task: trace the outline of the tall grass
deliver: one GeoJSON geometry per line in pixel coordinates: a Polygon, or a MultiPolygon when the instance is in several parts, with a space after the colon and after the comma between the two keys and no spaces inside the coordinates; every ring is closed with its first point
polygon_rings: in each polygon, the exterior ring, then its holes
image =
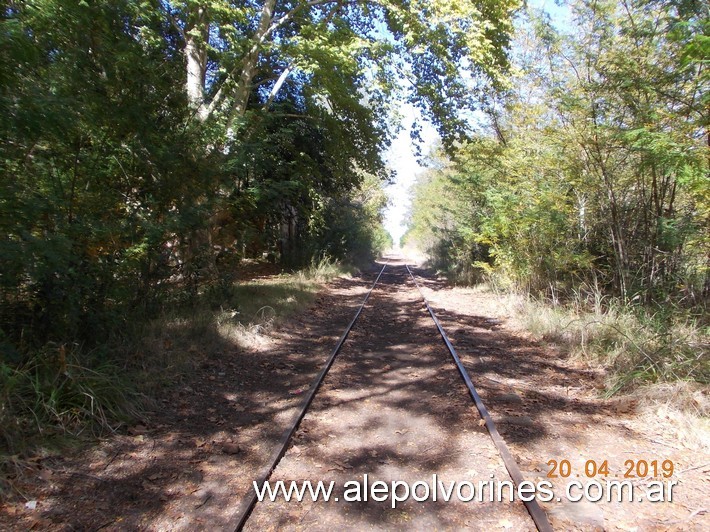
{"type": "Polygon", "coordinates": [[[309,266],[297,272],[298,279],[302,282],[307,283],[320,283],[329,281],[338,276],[352,273],[352,268],[345,265],[333,259],[327,255],[323,255],[318,258],[314,258],[311,262],[309,266]]]}
{"type": "Polygon", "coordinates": [[[202,293],[198,299],[166,307],[160,317],[126,331],[117,344],[86,352],[77,345],[47,345],[25,356],[24,363],[14,364],[0,360],[0,471],[6,473],[26,455],[36,452],[56,436],[93,437],[112,432],[132,420],[141,419],[141,409],[160,388],[173,385],[186,377],[195,364],[211,354],[258,347],[265,339],[265,334],[281,320],[305,308],[313,300],[320,284],[344,272],[340,265],[323,257],[304,270],[247,281],[216,284],[202,293]]]}
{"type": "Polygon", "coordinates": [[[0,470],[9,473],[12,465],[22,462],[19,457],[25,454],[39,452],[48,443],[56,443],[56,436],[78,437],[84,435],[97,436],[115,431],[123,422],[139,417],[140,394],[127,383],[127,375],[117,366],[108,362],[97,364],[94,356],[92,368],[80,361],[87,356],[82,356],[77,346],[47,345],[19,366],[12,366],[0,361],[0,470]]]}
{"type": "Polygon", "coordinates": [[[516,296],[514,308],[526,328],[538,337],[558,344],[574,357],[606,368],[608,377],[606,394],[610,396],[622,391],[628,391],[644,383],[656,383],[682,381],[694,381],[704,384],[710,383],[710,330],[701,320],[702,316],[696,316],[677,308],[651,310],[647,308],[621,304],[617,301],[605,298],[597,291],[593,290],[583,295],[579,293],[565,304],[558,301],[542,301],[526,296],[516,296]]]}

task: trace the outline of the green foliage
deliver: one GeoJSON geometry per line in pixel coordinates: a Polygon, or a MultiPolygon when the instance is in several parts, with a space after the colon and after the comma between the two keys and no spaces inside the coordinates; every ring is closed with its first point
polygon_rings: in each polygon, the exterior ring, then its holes
{"type": "Polygon", "coordinates": [[[489,280],[554,302],[574,300],[581,287],[594,286],[605,306],[596,313],[604,326],[589,325],[596,332],[574,338],[614,369],[613,392],[637,381],[692,379],[707,382],[708,372],[701,346],[710,286],[709,254],[710,198],[707,97],[710,79],[700,54],[707,28],[707,6],[696,3],[635,2],[579,1],[571,4],[574,26],[561,31],[535,12],[520,21],[513,62],[517,72],[513,87],[488,99],[489,130],[470,142],[460,143],[447,155],[436,153],[434,168],[416,185],[408,238],[430,254],[434,265],[465,281],[489,280]],[[684,321],[700,320],[696,326],[683,326],[684,321]],[[677,336],[682,329],[693,339],[677,336]]]}
{"type": "MultiPolygon", "coordinates": [[[[73,434],[96,422],[104,428],[123,411],[124,396],[102,381],[130,368],[125,346],[134,345],[143,325],[171,306],[199,305],[210,292],[231,285],[235,268],[243,259],[264,258],[290,266],[313,267],[322,276],[326,259],[363,262],[386,246],[388,237],[381,224],[385,199],[380,185],[387,176],[382,155],[392,131],[388,119],[398,88],[399,53],[421,48],[422,39],[442,30],[437,20],[445,15],[444,3],[429,15],[398,2],[378,7],[332,3],[188,1],[119,0],[109,1],[32,0],[4,3],[0,11],[0,236],[0,365],[3,377],[3,420],[36,421],[17,430],[24,436],[31,427],[64,427],[73,434]],[[58,369],[51,354],[61,345],[71,346],[72,370],[58,369]],[[402,25],[395,38],[383,34],[379,26],[396,10],[402,25]]],[[[469,42],[466,54],[442,48],[432,51],[450,66],[466,55],[492,79],[503,72],[505,32],[510,6],[504,2],[479,9],[482,24],[475,35],[490,35],[491,41],[469,42]]],[[[450,36],[451,47],[468,35],[460,27],[450,36]]],[[[451,71],[445,77],[454,84],[459,73],[451,71]]],[[[432,101],[423,92],[411,98],[432,101]]],[[[438,112],[442,124],[450,118],[438,112]]]]}
{"type": "Polygon", "coordinates": [[[24,436],[36,432],[47,435],[58,434],[70,434],[77,435],[89,429],[95,435],[113,431],[121,421],[136,417],[137,396],[125,382],[119,367],[105,362],[90,368],[80,363],[80,355],[76,349],[48,345],[24,363],[18,366],[0,362],[0,432],[3,453],[15,454],[26,451],[24,436]]]}
{"type": "MultiPolygon", "coordinates": [[[[245,117],[256,101],[267,109],[284,79],[297,79],[304,85],[304,100],[327,110],[339,119],[342,125],[374,115],[370,131],[386,130],[388,115],[396,104],[395,94],[406,91],[406,98],[423,110],[440,128],[443,137],[449,142],[467,132],[465,113],[475,107],[475,99],[468,98],[467,87],[471,77],[504,86],[512,14],[519,6],[518,0],[479,0],[463,2],[456,0],[415,1],[387,0],[379,3],[307,2],[267,0],[256,4],[245,2],[174,0],[161,5],[183,42],[187,63],[187,92],[191,105],[200,119],[232,127],[245,117]],[[405,88],[401,83],[402,76],[414,81],[405,88]],[[255,82],[266,84],[257,91],[250,91],[255,82]]],[[[374,147],[361,136],[349,139],[365,153],[374,147]]]]}
{"type": "MultiPolygon", "coordinates": [[[[429,249],[445,269],[459,273],[481,266],[534,293],[568,294],[581,282],[600,283],[606,291],[627,301],[662,302],[669,298],[695,304],[707,297],[708,207],[709,203],[708,160],[702,125],[707,121],[707,109],[701,101],[707,91],[707,77],[696,64],[681,65],[680,59],[697,37],[678,27],[673,7],[629,4],[623,13],[613,2],[578,2],[572,7],[577,25],[575,34],[560,33],[536,15],[521,25],[517,51],[518,87],[501,96],[489,109],[492,134],[458,146],[450,163],[442,163],[417,189],[412,218],[412,236],[429,249]]],[[[690,23],[702,19],[703,8],[698,5],[690,23]]]]}
{"type": "Polygon", "coordinates": [[[313,223],[311,235],[312,244],[320,243],[318,247],[328,256],[338,259],[350,264],[361,265],[367,264],[391,246],[391,237],[383,227],[383,211],[387,203],[386,195],[375,177],[370,175],[364,175],[362,184],[350,194],[344,197],[331,199],[324,207],[321,218],[313,223]]]}
{"type": "MultiPolygon", "coordinates": [[[[387,141],[373,109],[360,103],[353,76],[340,79],[338,115],[319,104],[312,76],[292,76],[269,109],[261,108],[262,95],[255,87],[250,109],[232,131],[225,132],[218,122],[196,123],[184,92],[183,30],[157,3],[133,1],[79,3],[60,0],[46,0],[14,4],[3,11],[0,56],[3,83],[0,89],[0,130],[5,141],[0,148],[0,232],[1,331],[17,357],[49,342],[79,342],[86,347],[109,341],[132,319],[155,312],[169,291],[178,287],[194,298],[202,285],[244,257],[268,255],[299,265],[324,252],[339,256],[355,253],[347,243],[336,250],[314,238],[324,217],[337,218],[340,206],[363,233],[356,241],[375,235],[368,227],[379,220],[380,211],[364,210],[354,216],[358,201],[346,199],[363,181],[358,167],[381,176],[384,168],[379,153],[387,141]]],[[[231,45],[247,44],[252,35],[227,31],[247,23],[251,7],[227,7],[218,1],[209,6],[231,45]]],[[[335,47],[351,46],[355,35],[326,34],[335,47]]],[[[189,17],[196,5],[185,3],[180,9],[189,17]]],[[[313,66],[327,69],[325,59],[316,57],[313,66]]],[[[255,73],[257,81],[269,72],[255,73]]]]}
{"type": "Polygon", "coordinates": [[[131,2],[84,4],[53,2],[29,2],[12,12],[2,37],[8,41],[0,60],[7,79],[0,94],[2,136],[10,140],[1,147],[0,228],[2,235],[0,266],[3,292],[2,327],[11,337],[22,337],[29,347],[53,339],[104,340],[110,332],[104,327],[119,311],[116,302],[130,303],[136,291],[150,282],[159,249],[155,246],[166,229],[165,217],[177,222],[179,215],[167,214],[190,193],[189,184],[176,178],[191,156],[183,150],[167,151],[166,142],[177,147],[193,142],[191,133],[177,129],[184,121],[181,95],[165,97],[181,73],[179,59],[167,60],[165,46],[152,48],[116,28],[129,21],[138,24],[138,15],[131,16],[131,2]]]}

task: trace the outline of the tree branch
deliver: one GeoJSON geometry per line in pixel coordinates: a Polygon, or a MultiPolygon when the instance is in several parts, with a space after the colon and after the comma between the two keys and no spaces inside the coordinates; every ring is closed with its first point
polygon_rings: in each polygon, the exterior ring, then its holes
{"type": "Polygon", "coordinates": [[[176,29],[179,34],[183,40],[186,40],[186,35],[184,29],[180,27],[174,15],[170,12],[170,8],[162,2],[158,2],[159,8],[163,11],[170,22],[174,29],[176,29]]]}
{"type": "Polygon", "coordinates": [[[276,96],[292,70],[292,65],[285,68],[273,86],[268,98],[263,107],[264,111],[268,110],[276,96]]]}
{"type": "MultiPolygon", "coordinates": [[[[201,107],[199,115],[204,119],[212,115],[221,104],[235,83],[237,92],[235,101],[230,112],[230,121],[234,115],[245,113],[249,92],[249,88],[261,47],[270,35],[293,18],[301,10],[319,5],[336,4],[326,19],[330,19],[338,10],[348,3],[355,3],[359,0],[312,0],[299,4],[277,19],[273,16],[276,0],[265,0],[261,14],[258,28],[253,38],[253,44],[247,53],[241,65],[240,80],[234,80],[240,67],[235,67],[227,76],[221,86],[215,94],[210,103],[201,107]]],[[[289,66],[283,74],[284,78],[273,87],[278,91],[294,67],[289,66]]],[[[268,104],[272,103],[275,94],[269,97],[268,104]]]]}

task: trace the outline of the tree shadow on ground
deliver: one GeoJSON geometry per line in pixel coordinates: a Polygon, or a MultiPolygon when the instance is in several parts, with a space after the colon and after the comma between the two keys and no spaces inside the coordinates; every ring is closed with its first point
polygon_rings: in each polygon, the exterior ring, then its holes
{"type": "MultiPolygon", "coordinates": [[[[132,427],[129,433],[113,436],[82,456],[45,462],[34,473],[47,479],[39,494],[27,494],[41,501],[34,519],[48,529],[101,529],[226,527],[286,429],[311,383],[380,269],[375,268],[354,279],[335,279],[329,291],[318,296],[311,309],[276,332],[270,345],[248,350],[238,348],[216,328],[205,330],[202,345],[210,347],[187,380],[165,389],[145,426],[132,427]]],[[[475,463],[476,453],[468,440],[488,439],[484,428],[480,427],[461,379],[419,297],[402,300],[403,288],[414,289],[402,265],[390,264],[295,437],[298,453],[291,449],[284,459],[284,467],[303,472],[304,478],[345,480],[367,473],[385,478],[404,471],[424,477],[432,472],[462,473],[462,460],[475,463]],[[311,461],[323,467],[309,469],[311,461]]],[[[498,406],[507,402],[508,388],[486,377],[524,381],[530,375],[544,371],[561,386],[591,378],[588,374],[557,363],[526,341],[495,328],[488,318],[447,312],[440,316],[462,355],[481,394],[498,406]]],[[[411,502],[394,511],[381,504],[367,503],[324,507],[333,522],[346,513],[349,521],[384,526],[404,526],[403,513],[410,512],[421,526],[463,526],[447,505],[411,502]]],[[[547,436],[542,421],[559,411],[573,411],[583,415],[598,411],[598,405],[539,391],[525,391],[516,407],[531,421],[526,425],[500,423],[505,439],[524,442],[547,436]]],[[[287,525],[292,512],[269,511],[270,526],[287,525]]],[[[476,507],[480,524],[496,518],[499,506],[495,511],[476,507]]],[[[301,518],[306,523],[324,509],[304,505],[301,518]]],[[[262,523],[258,506],[251,526],[262,523]]],[[[428,285],[443,289],[443,283],[428,278],[428,285]]]]}
{"type": "MultiPolygon", "coordinates": [[[[460,462],[467,446],[461,440],[481,435],[490,444],[486,430],[479,426],[463,383],[420,299],[407,302],[397,298],[404,285],[412,289],[404,268],[393,266],[390,274],[383,276],[383,285],[373,297],[372,307],[363,314],[296,437],[297,452],[290,452],[276,471],[274,479],[336,480],[336,486],[367,473],[373,478],[392,478],[394,468],[401,479],[414,470],[420,478],[428,478],[434,473],[458,474],[457,480],[467,479],[465,465],[460,462]]],[[[477,526],[497,522],[506,508],[494,505],[495,509],[476,507],[476,518],[470,516],[470,509],[454,511],[447,504],[417,503],[410,501],[393,510],[382,503],[362,503],[336,506],[322,503],[303,511],[303,515],[284,504],[270,503],[257,509],[248,528],[257,530],[271,520],[278,527],[293,524],[295,519],[316,519],[317,528],[373,526],[385,526],[452,527],[460,526],[463,519],[473,519],[477,526]],[[397,522],[404,512],[415,521],[397,522]]],[[[492,350],[497,342],[506,346],[504,361],[491,362],[489,367],[475,367],[477,375],[498,370],[504,378],[524,380],[531,372],[548,371],[552,380],[563,383],[589,378],[586,372],[571,369],[548,360],[523,340],[498,330],[494,340],[488,333],[476,336],[475,331],[465,339],[492,350]]],[[[499,416],[501,431],[510,439],[529,442],[547,436],[543,423],[553,411],[598,412],[598,405],[539,392],[535,398],[536,408],[525,410],[526,425],[499,416]]],[[[492,398],[501,397],[500,385],[471,373],[481,393],[492,398]]],[[[452,322],[474,321],[476,329],[493,327],[488,319],[448,313],[452,322]]],[[[491,459],[490,448],[482,458],[476,450],[465,457],[472,464],[491,459]]],[[[496,470],[497,478],[503,478],[506,473],[496,470]]]]}

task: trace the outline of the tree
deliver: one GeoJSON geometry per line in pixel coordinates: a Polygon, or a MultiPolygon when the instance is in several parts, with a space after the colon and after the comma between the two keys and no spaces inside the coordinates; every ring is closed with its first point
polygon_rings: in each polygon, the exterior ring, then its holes
{"type": "Polygon", "coordinates": [[[31,344],[53,338],[103,338],[126,305],[148,304],[160,278],[166,274],[161,268],[163,245],[192,209],[199,187],[206,179],[197,149],[199,137],[186,127],[184,94],[171,90],[180,80],[182,65],[181,56],[173,54],[168,39],[149,39],[148,30],[161,35],[167,28],[163,20],[142,11],[137,3],[127,0],[118,2],[79,2],[41,1],[13,3],[3,11],[0,59],[3,81],[0,91],[0,129],[3,139],[0,158],[2,214],[0,218],[3,300],[4,330],[21,336],[31,344]],[[135,300],[140,289],[141,303],[135,300]]]}
{"type": "Polygon", "coordinates": [[[387,102],[393,91],[402,89],[400,76],[408,81],[410,98],[441,126],[445,138],[452,139],[464,129],[463,112],[472,103],[466,96],[466,71],[488,78],[496,84],[502,84],[507,63],[506,51],[511,27],[510,18],[518,3],[513,0],[485,0],[481,1],[439,0],[433,2],[392,0],[377,2],[338,0],[299,0],[251,2],[205,1],[183,0],[159,4],[181,38],[186,70],[185,88],[189,102],[199,120],[215,119],[223,123],[226,129],[235,128],[239,118],[244,116],[255,96],[262,108],[268,109],[288,78],[299,74],[308,88],[307,94],[330,112],[339,115],[345,101],[364,99],[379,112],[385,112],[387,102]]]}
{"type": "MultiPolygon", "coordinates": [[[[471,144],[463,144],[455,151],[450,175],[438,174],[453,190],[454,205],[467,202],[475,208],[473,216],[457,216],[449,233],[468,235],[467,242],[488,244],[491,266],[528,290],[570,291],[585,281],[627,301],[660,302],[669,297],[695,304],[708,295],[708,183],[707,111],[708,75],[697,55],[707,18],[707,7],[698,3],[578,1],[572,4],[574,29],[559,32],[545,17],[534,16],[520,28],[514,61],[520,73],[510,89],[490,99],[491,132],[471,144]]],[[[454,261],[461,268],[478,260],[465,254],[454,261]]],[[[455,241],[441,240],[446,250],[451,250],[455,241]]]]}

